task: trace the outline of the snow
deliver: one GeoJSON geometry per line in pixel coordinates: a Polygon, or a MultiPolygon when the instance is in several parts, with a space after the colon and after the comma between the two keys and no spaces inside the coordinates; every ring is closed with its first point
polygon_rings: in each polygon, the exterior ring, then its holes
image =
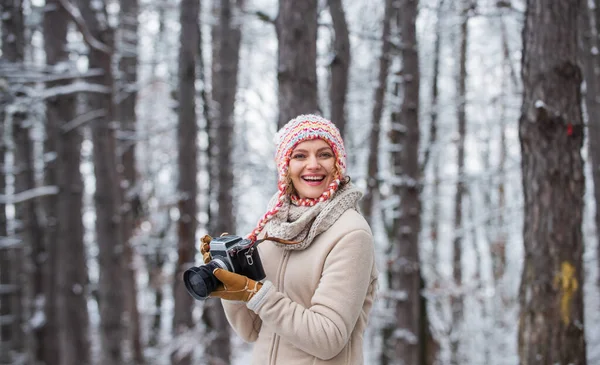
{"type": "Polygon", "coordinates": [[[57,194],[59,190],[57,186],[42,186],[19,193],[12,195],[0,195],[0,204],[14,204],[19,203],[44,196],[57,194]]]}
{"type": "Polygon", "coordinates": [[[33,317],[30,318],[29,322],[29,326],[33,328],[40,328],[45,324],[46,320],[45,315],[43,310],[36,310],[34,313],[33,317]]]}
{"type": "Polygon", "coordinates": [[[0,237],[0,249],[5,249],[14,247],[18,245],[22,242],[20,239],[12,237],[0,237]]]}
{"type": "Polygon", "coordinates": [[[404,340],[410,344],[417,344],[418,342],[417,336],[415,336],[415,334],[408,330],[404,329],[396,329],[393,333],[393,337],[395,338],[404,340]]]}

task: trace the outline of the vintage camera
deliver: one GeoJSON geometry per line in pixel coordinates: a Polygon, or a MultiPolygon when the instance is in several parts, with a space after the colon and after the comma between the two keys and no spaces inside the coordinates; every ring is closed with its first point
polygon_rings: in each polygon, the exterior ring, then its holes
{"type": "Polygon", "coordinates": [[[235,235],[226,235],[217,238],[213,238],[210,243],[210,252],[212,259],[209,263],[201,266],[191,268],[185,271],[183,277],[184,283],[187,290],[191,296],[198,300],[205,300],[211,292],[215,290],[220,283],[213,273],[215,269],[219,268],[245,276],[256,281],[262,280],[266,277],[257,248],[254,242],[235,235]]]}

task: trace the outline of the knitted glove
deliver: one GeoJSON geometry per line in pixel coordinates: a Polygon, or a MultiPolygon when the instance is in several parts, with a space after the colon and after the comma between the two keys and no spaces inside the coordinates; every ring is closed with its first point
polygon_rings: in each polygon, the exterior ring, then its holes
{"type": "Polygon", "coordinates": [[[216,297],[227,300],[248,302],[258,291],[262,286],[263,284],[250,279],[245,276],[221,269],[216,269],[212,272],[215,276],[223,285],[219,285],[210,295],[210,297],[216,297]]]}
{"type": "Polygon", "coordinates": [[[212,258],[210,252],[210,243],[212,239],[212,237],[208,235],[204,235],[200,240],[201,240],[200,251],[203,257],[204,264],[206,264],[212,260],[212,258]]]}

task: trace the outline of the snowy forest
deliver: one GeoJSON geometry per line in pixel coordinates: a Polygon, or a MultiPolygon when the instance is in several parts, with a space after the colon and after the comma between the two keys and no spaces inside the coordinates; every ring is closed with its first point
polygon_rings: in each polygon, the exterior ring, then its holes
{"type": "Polygon", "coordinates": [[[364,192],[360,210],[372,227],[380,279],[378,292],[364,338],[365,365],[600,364],[600,292],[598,239],[600,188],[600,0],[7,0],[0,0],[0,364],[55,365],[133,365],[249,364],[251,347],[231,330],[218,299],[194,300],[183,287],[182,272],[202,263],[198,241],[204,234],[250,233],[277,187],[274,136],[279,127],[299,114],[317,113],[333,121],[344,135],[351,181],[364,192]]]}

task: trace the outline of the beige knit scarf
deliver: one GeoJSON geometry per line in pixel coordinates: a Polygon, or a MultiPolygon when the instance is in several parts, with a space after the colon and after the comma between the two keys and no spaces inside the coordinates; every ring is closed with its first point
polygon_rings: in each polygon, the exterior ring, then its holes
{"type": "MultiPolygon", "coordinates": [[[[330,228],[345,211],[349,209],[354,209],[358,211],[358,202],[363,194],[349,182],[341,188],[329,199],[323,202],[318,203],[312,207],[302,206],[297,206],[291,203],[289,199],[285,199],[283,205],[279,210],[267,224],[264,230],[268,236],[275,237],[286,240],[300,242],[297,244],[285,244],[274,242],[275,245],[287,250],[302,250],[308,247],[312,242],[316,236],[330,228]]],[[[273,208],[277,201],[278,194],[275,194],[269,204],[269,210],[273,208]]]]}

